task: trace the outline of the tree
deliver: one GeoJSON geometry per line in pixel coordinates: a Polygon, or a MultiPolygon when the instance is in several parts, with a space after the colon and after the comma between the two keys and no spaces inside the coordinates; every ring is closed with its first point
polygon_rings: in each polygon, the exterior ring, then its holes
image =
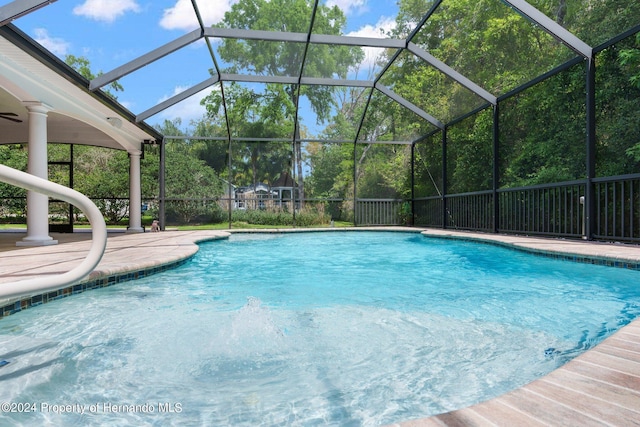
{"type": "Polygon", "coordinates": [[[197,159],[182,142],[171,142],[166,145],[167,157],[166,175],[165,179],[167,194],[176,198],[167,209],[167,214],[169,218],[173,217],[183,223],[187,223],[201,216],[208,216],[208,220],[217,214],[218,210],[211,211],[201,199],[206,198],[214,198],[224,196],[224,190],[221,182],[212,169],[206,165],[204,161],[197,159]]]}
{"type": "Polygon", "coordinates": [[[640,167],[640,117],[638,113],[640,106],[640,34],[623,40],[601,52],[596,58],[597,85],[596,89],[597,139],[597,175],[602,176],[617,175],[637,172],[640,167]]]}
{"type": "MultiPolygon", "coordinates": [[[[304,46],[298,43],[278,43],[256,40],[225,39],[220,47],[219,52],[223,60],[231,64],[229,72],[245,72],[276,76],[298,76],[302,69],[302,61],[305,53],[304,46]]],[[[312,3],[305,0],[241,0],[228,11],[219,26],[229,28],[306,33],[310,31],[312,8],[312,3]]],[[[337,77],[345,78],[350,68],[361,62],[364,56],[361,48],[333,45],[317,45],[308,53],[304,69],[304,75],[315,77],[337,77]]],[[[307,97],[320,123],[329,117],[333,104],[332,87],[307,86],[298,87],[296,83],[282,86],[277,92],[285,96],[288,101],[283,111],[290,120],[295,116],[295,107],[299,105],[299,98],[303,96],[307,97]]],[[[345,27],[346,19],[343,12],[336,6],[330,8],[320,4],[316,11],[313,32],[330,35],[342,35],[345,27]]],[[[302,163],[302,146],[300,142],[300,123],[294,123],[295,156],[300,197],[304,200],[304,189],[302,163]]]]}
{"type": "MultiPolygon", "coordinates": [[[[14,215],[24,217],[26,212],[25,210],[26,206],[26,190],[16,186],[0,182],[0,199],[2,199],[0,206],[0,216],[5,217],[9,215],[14,215]]],[[[0,164],[8,166],[25,172],[27,168],[28,152],[25,145],[12,144],[8,145],[0,145],[0,164]]]]}
{"type": "MultiPolygon", "coordinates": [[[[488,91],[499,96],[562,64],[576,54],[503,3],[490,0],[448,0],[440,5],[412,41],[488,91]]],[[[580,64],[530,88],[517,96],[500,102],[500,186],[520,186],[580,179],[586,175],[585,138],[585,66],[580,64]]],[[[638,86],[630,88],[640,81],[638,46],[629,41],[623,41],[597,55],[597,168],[599,176],[636,172],[640,150],[637,137],[638,117],[632,111],[638,108],[638,86]]],[[[453,84],[439,72],[412,55],[402,53],[381,80],[397,93],[446,123],[482,104],[462,86],[453,84]]],[[[452,192],[476,191],[491,187],[491,117],[488,109],[447,129],[447,191],[452,192]]],[[[593,46],[637,25],[640,3],[631,1],[601,0],[592,1],[540,0],[534,6],[593,46]]],[[[389,35],[403,38],[412,31],[432,2],[425,0],[401,0],[395,29],[389,35]]],[[[436,155],[433,166],[439,171],[441,166],[436,155]]]]}
{"type": "MultiPolygon", "coordinates": [[[[210,205],[201,199],[222,197],[226,196],[223,183],[212,168],[204,161],[198,158],[197,149],[193,147],[189,140],[165,140],[166,162],[166,170],[165,181],[167,197],[178,199],[171,202],[167,209],[168,220],[174,219],[186,223],[202,217],[208,221],[217,216],[220,210],[218,204],[210,205]]],[[[158,129],[161,133],[179,136],[184,134],[179,130],[180,120],[170,121],[166,120],[158,129]]]]}
{"type": "MultiPolygon", "coordinates": [[[[222,140],[194,140],[192,144],[199,158],[205,161],[207,165],[214,169],[217,175],[226,180],[228,176],[228,143],[226,135],[222,140]]],[[[210,118],[206,117],[195,122],[194,126],[193,136],[198,137],[208,138],[215,137],[220,137],[226,134],[226,128],[222,126],[218,117],[210,118]]]]}
{"type": "Polygon", "coordinates": [[[631,70],[630,73],[629,81],[639,89],[640,89],[640,32],[635,37],[635,46],[623,49],[620,52],[620,63],[623,67],[627,67],[631,70]]]}
{"type": "MultiPolygon", "coordinates": [[[[90,62],[87,58],[83,57],[77,57],[70,54],[65,57],[65,63],[71,67],[80,74],[88,80],[92,80],[99,76],[103,74],[101,71],[96,75],[93,74],[90,67],[90,62]]],[[[118,99],[113,92],[123,91],[125,89],[117,80],[109,84],[107,88],[102,90],[113,99],[118,99]]]]}
{"type": "Polygon", "coordinates": [[[74,173],[75,189],[93,199],[109,223],[117,223],[128,215],[129,173],[129,159],[125,151],[97,147],[79,146],[74,155],[74,173]]]}
{"type": "MultiPolygon", "coordinates": [[[[288,170],[291,157],[290,145],[285,143],[257,141],[250,139],[271,138],[282,138],[293,126],[291,116],[287,112],[289,100],[277,85],[267,85],[262,93],[257,93],[237,83],[231,83],[225,91],[226,119],[224,115],[222,95],[219,91],[213,91],[201,101],[207,110],[206,119],[217,124],[228,119],[232,127],[234,137],[246,137],[248,141],[234,141],[231,146],[232,166],[232,179],[235,184],[255,185],[260,182],[274,182],[283,171],[288,170]]],[[[212,163],[219,164],[219,160],[210,159],[212,163]]],[[[221,154],[219,145],[216,154],[221,154]]]]}

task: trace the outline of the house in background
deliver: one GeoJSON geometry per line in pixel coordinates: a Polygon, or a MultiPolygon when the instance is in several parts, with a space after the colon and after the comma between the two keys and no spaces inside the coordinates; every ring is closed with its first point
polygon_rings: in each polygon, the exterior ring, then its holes
{"type": "Polygon", "coordinates": [[[265,209],[269,207],[289,207],[294,197],[298,198],[298,188],[297,184],[289,174],[288,172],[283,172],[271,186],[265,183],[258,183],[252,186],[239,187],[235,189],[235,209],[265,209]]]}
{"type": "Polygon", "coordinates": [[[236,208],[239,209],[265,209],[267,206],[266,201],[273,200],[276,193],[272,192],[268,184],[263,183],[259,183],[253,186],[238,187],[235,192],[236,208]]]}
{"type": "Polygon", "coordinates": [[[296,200],[296,208],[299,208],[299,191],[297,182],[292,178],[288,172],[283,172],[271,187],[272,191],[277,193],[277,206],[285,206],[293,200],[296,200]]]}

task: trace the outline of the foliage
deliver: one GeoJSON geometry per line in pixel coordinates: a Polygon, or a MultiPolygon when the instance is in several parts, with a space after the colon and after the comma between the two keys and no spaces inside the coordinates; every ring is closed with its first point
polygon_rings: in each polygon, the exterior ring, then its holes
{"type": "MultiPolygon", "coordinates": [[[[223,137],[227,132],[219,125],[225,121],[220,113],[220,120],[216,122],[217,117],[213,119],[206,117],[196,122],[192,134],[196,137],[209,138],[214,137],[223,138],[220,140],[195,140],[190,142],[197,157],[205,161],[207,165],[213,169],[219,177],[227,177],[229,161],[228,154],[228,137],[223,137]]],[[[205,99],[214,95],[212,94],[200,102],[206,103],[205,99]]],[[[173,133],[173,135],[178,135],[181,133],[173,133]]]]}
{"type": "Polygon", "coordinates": [[[640,32],[634,37],[629,38],[605,50],[597,58],[597,104],[598,120],[597,137],[598,143],[596,168],[599,176],[605,176],[639,172],[640,168],[640,116],[638,112],[640,104],[640,32]]]}
{"type": "MultiPolygon", "coordinates": [[[[165,141],[166,160],[165,177],[166,195],[170,198],[174,197],[188,200],[172,202],[167,209],[167,215],[183,223],[187,223],[204,216],[214,216],[218,215],[208,210],[206,204],[199,201],[204,198],[217,198],[225,195],[225,185],[212,168],[204,161],[197,158],[193,148],[189,141],[176,140],[178,141],[165,141]]],[[[165,122],[160,132],[172,131],[176,123],[165,122]]]]}
{"type": "MultiPolygon", "coordinates": [[[[165,170],[165,194],[170,199],[166,207],[167,222],[172,223],[184,223],[208,221],[212,218],[217,216],[210,204],[202,199],[215,198],[223,194],[223,185],[212,168],[207,165],[203,160],[198,159],[195,153],[198,149],[189,139],[184,140],[164,140],[166,157],[165,170]],[[179,200],[170,200],[175,198],[179,200]]],[[[160,126],[159,131],[165,134],[180,135],[179,127],[180,120],[166,121],[160,126]]]]}
{"type": "Polygon", "coordinates": [[[631,75],[629,78],[630,83],[640,89],[640,33],[638,33],[635,38],[635,46],[621,49],[619,55],[620,61],[620,65],[627,68],[631,71],[631,75]]]}
{"type": "Polygon", "coordinates": [[[414,194],[416,198],[442,195],[443,184],[442,179],[442,154],[441,143],[442,139],[441,134],[438,132],[427,137],[415,144],[415,161],[414,169],[415,173],[414,184],[414,194]]]}
{"type": "MultiPolygon", "coordinates": [[[[65,56],[65,63],[71,67],[88,80],[92,80],[102,75],[101,71],[94,75],[92,71],[91,72],[90,61],[84,57],[77,57],[70,54],[65,56]]],[[[114,81],[102,90],[108,95],[114,99],[118,99],[114,92],[123,91],[124,89],[122,85],[118,81],[114,81]]]]}
{"type": "Polygon", "coordinates": [[[280,208],[274,207],[261,210],[257,209],[253,210],[233,210],[231,219],[233,223],[241,223],[261,225],[286,226],[300,226],[325,225],[329,224],[331,217],[325,213],[320,204],[317,208],[305,207],[296,213],[294,222],[294,215],[286,210],[280,208]]]}
{"type": "Polygon", "coordinates": [[[471,118],[458,123],[450,127],[447,134],[447,158],[449,162],[447,170],[452,172],[447,178],[447,193],[461,193],[491,189],[493,181],[492,171],[493,159],[493,147],[492,134],[493,118],[491,109],[487,109],[471,118]]]}
{"type": "MultiPolygon", "coordinates": [[[[26,191],[18,187],[0,182],[0,216],[3,217],[9,216],[14,217],[24,218],[26,214],[26,191]]],[[[2,164],[25,172],[27,168],[27,151],[26,146],[14,144],[9,145],[0,145],[0,164],[2,164]]]]}
{"type": "MultiPolygon", "coordinates": [[[[267,85],[263,93],[257,93],[237,83],[232,83],[225,92],[227,117],[232,125],[233,135],[256,139],[267,138],[282,138],[292,134],[293,128],[293,106],[277,85],[267,85]]],[[[291,144],[259,141],[252,142],[234,141],[231,145],[232,167],[230,180],[238,186],[256,185],[261,182],[273,183],[283,172],[290,170],[291,144]]],[[[224,119],[222,94],[218,91],[213,91],[201,101],[207,110],[207,120],[218,123],[224,119]]],[[[223,148],[226,155],[227,148],[219,144],[208,143],[206,147],[200,148],[199,155],[207,160],[208,164],[216,165],[217,170],[224,172],[228,165],[212,159],[211,154],[221,155],[223,148]]]]}
{"type": "MultiPolygon", "coordinates": [[[[246,93],[242,96],[231,97],[226,112],[234,117],[238,115],[237,110],[244,116],[246,103],[238,101],[262,99],[266,110],[260,111],[261,121],[270,126],[255,126],[241,130],[250,132],[247,136],[268,137],[278,128],[277,137],[293,137],[295,168],[293,175],[298,176],[298,187],[301,198],[305,198],[302,145],[300,141],[301,129],[294,108],[299,105],[301,97],[307,97],[319,123],[327,119],[334,105],[332,94],[335,88],[328,86],[300,86],[296,84],[280,85],[269,84],[261,96],[257,90],[245,88],[246,93]]],[[[252,74],[276,76],[299,76],[306,53],[303,45],[298,43],[280,43],[258,40],[224,39],[218,50],[222,59],[231,64],[228,71],[234,73],[243,71],[252,74]]],[[[220,27],[243,29],[281,31],[307,34],[310,30],[313,4],[305,0],[239,0],[225,15],[220,27]]],[[[355,66],[365,57],[361,48],[331,44],[316,45],[304,64],[305,76],[333,78],[345,78],[350,68],[355,66]]],[[[346,24],[345,14],[336,6],[317,5],[313,27],[313,32],[330,35],[342,35],[346,24]]],[[[232,119],[230,124],[233,132],[244,123],[232,119]]]]}
{"type": "Polygon", "coordinates": [[[295,225],[303,227],[318,225],[327,225],[331,222],[331,217],[323,211],[322,205],[318,205],[317,207],[313,208],[306,206],[296,214],[295,225]]]}
{"type": "MultiPolygon", "coordinates": [[[[484,100],[405,49],[377,82],[446,125],[444,132],[374,88],[298,86],[294,84],[261,84],[219,83],[203,101],[208,115],[192,123],[194,136],[214,139],[189,138],[166,142],[166,196],[177,199],[166,205],[170,219],[178,223],[228,221],[228,206],[222,201],[229,192],[229,184],[240,186],[272,182],[284,171],[292,173],[304,188],[303,197],[325,201],[317,210],[304,206],[296,215],[296,224],[326,223],[327,219],[347,218],[352,212],[354,198],[400,198],[441,196],[444,190],[449,194],[577,180],[586,178],[586,61],[580,62],[512,96],[511,91],[575,57],[576,53],[515,12],[504,2],[492,0],[446,0],[410,41],[500,99],[499,108],[498,182],[494,183],[493,108],[484,100]],[[296,108],[305,97],[320,122],[327,124],[319,137],[336,142],[293,143],[308,131],[297,119],[296,108]],[[282,139],[286,142],[262,142],[260,138],[282,139]],[[413,144],[376,144],[382,142],[407,141],[413,144]]],[[[605,176],[640,173],[640,32],[596,51],[596,175],[605,176]]],[[[594,48],[608,39],[638,26],[640,2],[629,0],[530,0],[531,4],[594,48]]],[[[128,161],[126,153],[80,146],[76,152],[76,188],[92,196],[110,200],[102,209],[113,210],[110,221],[117,221],[126,208],[128,189],[128,161]]],[[[225,38],[218,48],[222,59],[230,66],[224,72],[290,77],[300,75],[304,44],[225,38]]],[[[308,33],[312,4],[305,0],[239,0],[225,16],[221,27],[308,33]]],[[[321,43],[310,47],[303,74],[310,77],[343,78],[362,61],[362,49],[321,43]]],[[[434,3],[430,0],[400,0],[396,26],[387,35],[397,38],[407,37],[434,3]]],[[[292,225],[292,213],[272,208],[252,211],[233,210],[232,221],[256,224],[292,225]]],[[[146,147],[142,170],[143,197],[151,199],[158,197],[159,147],[146,147]]],[[[313,33],[335,35],[344,33],[346,18],[338,8],[319,5],[313,33]]],[[[0,163],[26,168],[26,150],[19,146],[0,146],[0,163]]],[[[69,56],[66,61],[88,79],[95,78],[86,59],[69,56]]],[[[165,135],[183,135],[179,118],[158,128],[165,135]]],[[[21,197],[24,191],[0,184],[0,196],[21,197]]],[[[2,209],[21,216],[21,204],[3,201],[2,209]]],[[[380,59],[381,64],[396,56],[396,49],[387,50],[380,59]]],[[[51,179],[64,180],[64,173],[51,167],[51,179]]],[[[400,219],[408,222],[412,215],[405,203],[400,219]]],[[[50,158],[64,154],[51,146],[50,158]]]]}
{"type": "Polygon", "coordinates": [[[78,146],[75,153],[74,177],[75,189],[91,198],[104,215],[107,222],[113,224],[117,224],[124,218],[128,216],[129,172],[129,161],[127,153],[123,151],[113,150],[98,147],[78,146]]]}
{"type": "Polygon", "coordinates": [[[212,224],[224,222],[228,220],[228,214],[217,200],[193,199],[178,199],[168,201],[166,207],[166,220],[168,224],[174,224],[178,225],[187,224],[212,224]]]}
{"type": "MultiPolygon", "coordinates": [[[[299,74],[305,47],[297,43],[279,43],[257,40],[225,39],[219,49],[220,56],[231,65],[229,72],[247,71],[251,73],[278,76],[295,76],[299,74]]],[[[304,33],[309,31],[312,3],[305,0],[239,0],[225,16],[219,27],[243,29],[281,31],[304,33]]],[[[328,44],[314,47],[313,54],[307,59],[305,75],[316,77],[346,77],[347,71],[362,60],[364,54],[360,48],[328,44]]],[[[304,86],[299,88],[295,85],[283,88],[283,92],[294,104],[298,88],[301,95],[309,98],[312,107],[321,121],[328,116],[332,105],[332,89],[325,87],[304,86]]],[[[314,24],[314,32],[329,35],[341,35],[346,25],[346,19],[343,12],[337,6],[329,7],[320,4],[317,9],[314,24]]]]}

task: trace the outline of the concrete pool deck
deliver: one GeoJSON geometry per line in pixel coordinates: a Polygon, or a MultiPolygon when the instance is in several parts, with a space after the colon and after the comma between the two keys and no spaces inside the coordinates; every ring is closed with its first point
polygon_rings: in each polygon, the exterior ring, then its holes
{"type": "MultiPolygon", "coordinates": [[[[466,408],[420,420],[399,421],[395,426],[543,426],[619,426],[640,425],[640,319],[636,319],[594,348],[579,356],[548,375],[525,386],[488,401],[466,408]]],[[[226,231],[201,230],[130,234],[122,232],[110,232],[104,257],[90,278],[121,276],[174,264],[189,258],[197,252],[196,242],[228,237],[226,231]]],[[[0,232],[0,284],[40,276],[64,273],[79,264],[90,248],[90,233],[52,234],[59,241],[59,245],[40,247],[16,247],[14,243],[26,235],[22,230],[0,232]]],[[[523,248],[549,256],[560,254],[564,257],[576,256],[580,262],[595,257],[610,263],[640,265],[640,246],[628,245],[462,232],[446,230],[395,227],[390,230],[424,231],[425,236],[477,240],[523,248]]],[[[253,232],[280,232],[292,230],[247,230],[253,232]]],[[[0,307],[13,302],[0,300],[0,307]]],[[[339,232],[345,229],[326,229],[339,232]]]]}

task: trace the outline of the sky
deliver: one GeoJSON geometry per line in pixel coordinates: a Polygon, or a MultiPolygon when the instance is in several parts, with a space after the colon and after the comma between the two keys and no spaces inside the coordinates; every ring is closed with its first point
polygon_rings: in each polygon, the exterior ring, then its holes
{"type": "MultiPolygon", "coordinates": [[[[197,28],[197,22],[190,0],[59,0],[12,22],[20,29],[63,60],[68,54],[88,59],[93,73],[108,72],[197,28]]],[[[135,114],[139,114],[178,93],[211,77],[208,71],[214,66],[205,43],[200,40],[119,80],[125,91],[115,93],[120,103],[135,114]]],[[[372,37],[381,37],[394,26],[397,7],[395,0],[326,0],[326,5],[341,7],[347,18],[346,35],[372,37]]],[[[195,96],[147,119],[147,123],[154,125],[180,116],[184,127],[192,120],[201,118],[205,110],[199,104],[200,96],[195,96]]],[[[197,0],[205,26],[220,22],[235,0],[197,0]]],[[[379,50],[365,47],[366,61],[361,64],[359,74],[349,77],[365,79],[379,50]]],[[[302,122],[313,129],[315,118],[305,117],[305,112],[301,110],[302,122]]],[[[0,6],[11,2],[0,0],[0,6]]],[[[211,87],[202,94],[211,92],[211,87]]],[[[308,107],[301,108],[308,112],[308,107]]]]}

